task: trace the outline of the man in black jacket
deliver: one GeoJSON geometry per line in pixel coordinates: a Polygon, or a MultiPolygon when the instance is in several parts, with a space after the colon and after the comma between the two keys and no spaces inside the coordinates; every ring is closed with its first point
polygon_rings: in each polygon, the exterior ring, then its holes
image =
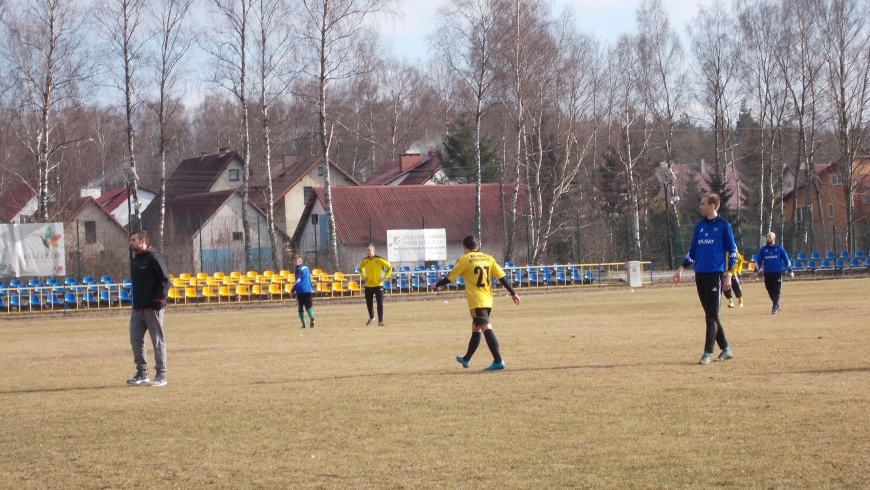
{"type": "Polygon", "coordinates": [[[169,287],[169,275],[167,267],[157,253],[150,247],[148,234],[144,231],[136,231],[130,237],[130,248],[134,255],[131,261],[132,300],[132,310],[130,324],[130,338],[137,374],[126,382],[132,385],[149,384],[153,386],[163,386],[167,383],[165,378],[166,366],[166,347],[163,326],[166,299],[169,287]],[[145,346],[145,335],[146,329],[150,334],[154,351],[156,376],[153,381],[149,380],[145,346]]]}

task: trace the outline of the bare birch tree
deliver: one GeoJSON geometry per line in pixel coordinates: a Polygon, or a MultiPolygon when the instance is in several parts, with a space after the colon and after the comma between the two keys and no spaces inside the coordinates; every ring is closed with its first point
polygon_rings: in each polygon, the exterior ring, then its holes
{"type": "Polygon", "coordinates": [[[152,37],[157,46],[154,66],[157,94],[156,100],[152,99],[150,106],[157,118],[158,130],[157,146],[160,169],[158,242],[161,250],[164,246],[166,207],[166,156],[167,150],[174,136],[169,134],[169,124],[181,108],[180,100],[181,94],[177,93],[183,70],[183,62],[195,40],[195,35],[187,17],[194,0],[155,0],[151,14],[157,25],[152,37]]]}
{"type": "Polygon", "coordinates": [[[71,142],[84,140],[84,135],[65,140],[54,141],[53,137],[63,113],[74,107],[78,102],[85,84],[94,72],[94,54],[88,51],[86,13],[78,2],[71,0],[27,0],[4,7],[0,20],[3,30],[2,53],[6,61],[12,122],[12,126],[36,168],[38,208],[36,216],[44,221],[49,219],[48,205],[50,194],[48,185],[51,173],[62,163],[54,158],[57,152],[71,142]]]}
{"type": "Polygon", "coordinates": [[[230,93],[237,103],[241,122],[242,157],[243,161],[242,184],[242,218],[245,268],[250,268],[253,262],[251,252],[251,235],[250,216],[248,215],[251,147],[250,140],[250,127],[248,101],[250,88],[248,84],[248,61],[251,23],[250,16],[255,0],[213,0],[212,5],[217,16],[226,22],[226,29],[215,31],[205,48],[218,64],[212,81],[230,93]]]}
{"type": "Polygon", "coordinates": [[[337,268],[340,264],[332,201],[329,155],[335,124],[330,95],[332,86],[368,69],[361,61],[357,49],[366,37],[375,37],[370,28],[378,14],[389,13],[394,0],[301,0],[303,8],[302,37],[306,43],[308,63],[305,70],[314,82],[317,90],[315,110],[317,117],[317,130],[324,171],[324,205],[327,218],[328,247],[331,259],[337,268]]]}
{"type": "MultiPolygon", "coordinates": [[[[109,71],[114,74],[116,82],[124,95],[126,153],[127,166],[136,172],[136,161],[134,149],[134,113],[139,102],[137,70],[141,67],[145,58],[143,53],[148,38],[143,25],[146,0],[102,0],[99,10],[100,14],[98,17],[109,45],[110,52],[116,57],[115,62],[120,62],[120,72],[115,63],[109,63],[110,67],[109,71]]],[[[141,228],[141,210],[138,195],[138,182],[134,180],[131,187],[137,229],[141,228]]]]}
{"type": "Polygon", "coordinates": [[[471,95],[470,108],[475,127],[474,141],[476,174],[475,223],[475,234],[480,236],[481,202],[481,154],[480,150],[481,126],[487,100],[490,96],[496,80],[493,60],[505,30],[498,30],[500,6],[495,0],[451,0],[447,5],[438,8],[436,32],[432,39],[437,59],[449,66],[471,95]]]}
{"type": "Polygon", "coordinates": [[[274,218],[275,211],[271,155],[274,144],[271,133],[273,124],[271,117],[272,106],[289,92],[289,86],[296,78],[291,66],[292,57],[297,43],[293,37],[290,21],[292,14],[286,0],[256,0],[254,7],[255,25],[254,48],[256,53],[255,64],[258,81],[259,103],[264,151],[264,162],[267,189],[266,208],[272,263],[275,270],[283,268],[282,254],[283,244],[279,244],[274,218]]]}

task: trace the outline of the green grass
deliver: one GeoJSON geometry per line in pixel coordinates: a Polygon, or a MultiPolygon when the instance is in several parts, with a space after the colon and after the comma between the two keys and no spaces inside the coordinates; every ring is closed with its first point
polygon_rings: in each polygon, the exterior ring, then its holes
{"type": "Polygon", "coordinates": [[[463,296],[420,301],[387,301],[385,327],[363,327],[367,316],[364,303],[316,305],[317,328],[300,330],[295,308],[196,311],[170,310],[166,322],[169,357],[168,385],[161,388],[125,386],[124,380],[134,373],[125,316],[31,318],[0,323],[0,483],[3,488],[616,488],[870,488],[870,304],[866,279],[785,283],[781,314],[770,316],[770,305],[761,283],[744,284],[746,308],[722,310],[723,323],[736,357],[726,363],[696,364],[703,347],[703,313],[693,287],[564,291],[524,296],[519,308],[498,297],[492,318],[508,369],[490,374],[480,371],[492,361],[484,342],[466,371],[453,358],[467,346],[471,323],[463,296]]]}

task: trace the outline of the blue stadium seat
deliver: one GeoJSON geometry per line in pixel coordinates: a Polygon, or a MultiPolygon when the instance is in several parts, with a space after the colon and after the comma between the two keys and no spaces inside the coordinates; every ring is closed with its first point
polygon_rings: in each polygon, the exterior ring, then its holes
{"type": "Polygon", "coordinates": [[[866,257],[863,251],[859,250],[856,250],[855,253],[855,257],[856,259],[860,259],[862,260],[866,258],[866,257]]]}
{"type": "Polygon", "coordinates": [[[849,264],[850,268],[857,268],[862,267],[861,261],[859,259],[855,258],[854,258],[852,259],[851,259],[849,264]]]}
{"type": "Polygon", "coordinates": [[[89,276],[86,276],[82,278],[82,284],[96,284],[96,282],[93,278],[89,276]]]}
{"type": "Polygon", "coordinates": [[[123,304],[128,304],[132,302],[132,297],[128,290],[126,289],[121,289],[119,292],[119,301],[123,304]]]}
{"type": "Polygon", "coordinates": [[[1,295],[0,297],[0,309],[4,309],[8,311],[9,307],[5,302],[1,295]]]}
{"type": "Polygon", "coordinates": [[[409,285],[407,280],[403,279],[399,279],[397,282],[397,288],[401,291],[409,291],[410,289],[409,285]]]}
{"type": "Polygon", "coordinates": [[[805,253],[801,252],[800,251],[797,255],[797,260],[804,261],[808,260],[808,259],[805,253]]]}
{"type": "Polygon", "coordinates": [[[836,269],[838,269],[842,271],[845,267],[845,264],[843,260],[841,259],[836,259],[835,264],[836,269]]]}
{"type": "Polygon", "coordinates": [[[90,306],[95,307],[99,306],[99,302],[92,292],[87,292],[83,294],[82,300],[82,304],[90,306]]]}
{"type": "Polygon", "coordinates": [[[849,259],[850,257],[849,252],[846,250],[841,250],[840,253],[839,258],[842,259],[849,259]]]}
{"type": "Polygon", "coordinates": [[[42,301],[39,295],[33,294],[29,296],[29,299],[31,308],[41,308],[42,306],[42,301]]]}
{"type": "Polygon", "coordinates": [[[18,288],[22,286],[23,285],[20,280],[16,279],[12,279],[11,281],[10,279],[9,287],[14,288],[18,288]]]}
{"type": "Polygon", "coordinates": [[[383,287],[386,293],[387,292],[392,292],[393,289],[392,286],[391,280],[387,279],[388,280],[383,281],[383,287]]]}
{"type": "Polygon", "coordinates": [[[825,254],[825,259],[828,260],[835,260],[836,258],[834,252],[830,251],[826,251],[825,254]]]}
{"type": "Polygon", "coordinates": [[[125,289],[129,290],[132,289],[132,283],[131,279],[123,279],[122,284],[122,288],[125,289]]]}
{"type": "Polygon", "coordinates": [[[799,260],[796,260],[793,265],[793,269],[796,271],[801,271],[805,270],[805,268],[803,264],[804,263],[799,260]]]}
{"type": "Polygon", "coordinates": [[[817,252],[811,252],[811,254],[810,258],[813,260],[821,260],[821,257],[819,253],[817,252]]]}
{"type": "Polygon", "coordinates": [[[454,269],[454,264],[449,264],[445,266],[445,270],[450,271],[454,269]]]}
{"type": "Polygon", "coordinates": [[[515,267],[514,263],[509,261],[507,262],[505,262],[505,267],[510,268],[511,268],[515,267]]]}
{"type": "Polygon", "coordinates": [[[50,286],[54,286],[58,284],[58,281],[55,279],[53,278],[49,278],[45,280],[45,285],[50,286]]]}
{"type": "Polygon", "coordinates": [[[25,295],[23,298],[17,295],[10,295],[8,299],[9,301],[9,307],[12,308],[19,309],[28,305],[25,295]]]}
{"type": "Polygon", "coordinates": [[[77,285],[78,283],[75,279],[70,277],[66,277],[64,280],[64,284],[69,285],[77,285]]]}
{"type": "Polygon", "coordinates": [[[752,254],[751,257],[750,262],[755,263],[757,263],[758,255],[756,254],[752,254]]]}
{"type": "Polygon", "coordinates": [[[539,285],[541,281],[539,279],[537,271],[533,269],[528,271],[528,280],[529,284],[535,286],[539,285]]]}
{"type": "Polygon", "coordinates": [[[816,261],[814,260],[809,260],[807,263],[806,267],[808,271],[814,272],[816,271],[818,267],[816,261]]]}
{"type": "Polygon", "coordinates": [[[28,287],[34,288],[32,287],[39,287],[44,285],[37,279],[30,279],[28,282],[28,287]]]}
{"type": "Polygon", "coordinates": [[[566,274],[564,271],[560,271],[556,273],[556,280],[558,284],[567,285],[567,281],[566,274]]]}
{"type": "Polygon", "coordinates": [[[63,301],[62,296],[58,296],[57,294],[51,293],[46,296],[46,304],[50,307],[58,307],[62,308],[64,304],[64,299],[63,301]]]}
{"type": "Polygon", "coordinates": [[[833,268],[830,261],[827,259],[825,259],[821,261],[821,263],[819,269],[826,270],[830,270],[833,268]]]}
{"type": "Polygon", "coordinates": [[[411,270],[411,268],[410,267],[406,265],[402,265],[401,267],[400,265],[399,271],[404,272],[410,272],[411,270]]]}
{"type": "Polygon", "coordinates": [[[78,302],[75,294],[73,293],[66,293],[64,297],[64,301],[66,305],[67,308],[71,308],[76,307],[78,306],[78,302]]]}
{"type": "Polygon", "coordinates": [[[864,262],[864,266],[868,268],[870,268],[870,257],[867,257],[864,262]]]}
{"type": "Polygon", "coordinates": [[[99,299],[100,303],[108,305],[112,305],[113,299],[110,295],[109,291],[101,291],[99,294],[99,299]]]}
{"type": "Polygon", "coordinates": [[[456,282],[457,288],[462,289],[466,288],[465,287],[465,282],[463,277],[461,276],[459,276],[456,282]]]}

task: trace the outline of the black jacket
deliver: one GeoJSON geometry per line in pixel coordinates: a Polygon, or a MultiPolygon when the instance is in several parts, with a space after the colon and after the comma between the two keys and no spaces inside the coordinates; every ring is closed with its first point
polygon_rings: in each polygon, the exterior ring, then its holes
{"type": "Polygon", "coordinates": [[[151,308],[158,309],[164,307],[169,288],[169,275],[167,267],[159,256],[150,247],[143,252],[134,254],[131,264],[132,295],[133,299],[132,306],[133,310],[142,310],[151,308]]]}

